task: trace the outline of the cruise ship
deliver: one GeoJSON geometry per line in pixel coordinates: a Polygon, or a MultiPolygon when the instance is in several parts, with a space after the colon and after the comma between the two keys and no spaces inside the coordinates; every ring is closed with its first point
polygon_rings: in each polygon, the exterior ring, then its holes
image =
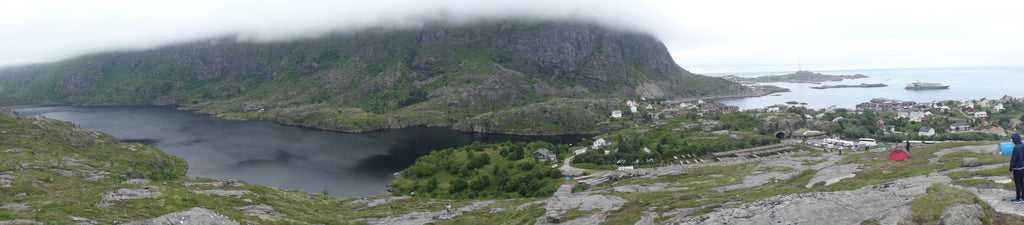
{"type": "Polygon", "coordinates": [[[917,90],[936,89],[948,89],[949,85],[938,83],[924,82],[918,81],[909,84],[904,88],[907,90],[917,90]]]}

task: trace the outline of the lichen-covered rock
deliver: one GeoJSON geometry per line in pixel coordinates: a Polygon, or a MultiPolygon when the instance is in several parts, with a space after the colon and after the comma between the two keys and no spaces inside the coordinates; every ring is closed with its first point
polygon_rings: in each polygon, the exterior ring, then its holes
{"type": "Polygon", "coordinates": [[[962,167],[975,167],[980,165],[978,158],[963,158],[962,161],[962,167]]]}
{"type": "Polygon", "coordinates": [[[985,218],[986,216],[981,206],[974,204],[961,203],[947,206],[942,212],[936,225],[979,225],[983,224],[980,218],[985,218]]]}
{"type": "Polygon", "coordinates": [[[278,217],[284,217],[288,215],[275,211],[272,205],[260,204],[258,205],[252,205],[248,206],[234,207],[236,209],[240,210],[244,213],[249,214],[268,215],[278,217]]]}

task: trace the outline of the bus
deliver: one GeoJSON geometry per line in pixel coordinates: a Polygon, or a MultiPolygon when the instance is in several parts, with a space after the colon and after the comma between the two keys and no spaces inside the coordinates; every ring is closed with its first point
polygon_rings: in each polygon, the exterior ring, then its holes
{"type": "Polygon", "coordinates": [[[858,145],[867,147],[876,146],[877,144],[876,140],[871,138],[860,138],[857,143],[858,145]]]}

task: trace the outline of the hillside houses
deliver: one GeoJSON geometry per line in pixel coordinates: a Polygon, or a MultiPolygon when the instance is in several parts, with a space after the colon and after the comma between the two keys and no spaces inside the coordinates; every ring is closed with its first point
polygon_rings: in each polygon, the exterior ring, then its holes
{"type": "Polygon", "coordinates": [[[930,127],[924,126],[923,126],[919,128],[918,136],[932,136],[936,134],[934,129],[930,127]]]}
{"type": "Polygon", "coordinates": [[[970,125],[964,122],[958,122],[951,125],[950,126],[950,131],[956,132],[959,131],[967,131],[970,129],[970,125]]]}

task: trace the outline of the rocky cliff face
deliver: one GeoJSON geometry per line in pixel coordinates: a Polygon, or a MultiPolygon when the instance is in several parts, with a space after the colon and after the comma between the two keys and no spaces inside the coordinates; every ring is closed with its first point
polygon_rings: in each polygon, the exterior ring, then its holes
{"type": "Polygon", "coordinates": [[[353,131],[374,129],[337,120],[341,113],[357,109],[389,119],[372,123],[406,125],[419,124],[450,125],[483,113],[506,110],[559,98],[668,98],[733,93],[747,90],[740,85],[721,79],[695,75],[676,65],[661,42],[646,34],[615,31],[596,24],[577,22],[529,22],[506,20],[463,25],[432,23],[414,29],[392,30],[374,30],[326,35],[320,38],[268,43],[238,41],[234,38],[222,38],[169,46],[145,51],[105,53],[79,57],[51,64],[0,70],[0,103],[54,103],[92,105],[135,104],[178,104],[212,114],[244,119],[262,118],[251,113],[261,110],[314,109],[319,111],[294,113],[304,117],[273,118],[274,120],[330,129],[353,131]],[[394,114],[405,119],[396,122],[394,114]]]}

